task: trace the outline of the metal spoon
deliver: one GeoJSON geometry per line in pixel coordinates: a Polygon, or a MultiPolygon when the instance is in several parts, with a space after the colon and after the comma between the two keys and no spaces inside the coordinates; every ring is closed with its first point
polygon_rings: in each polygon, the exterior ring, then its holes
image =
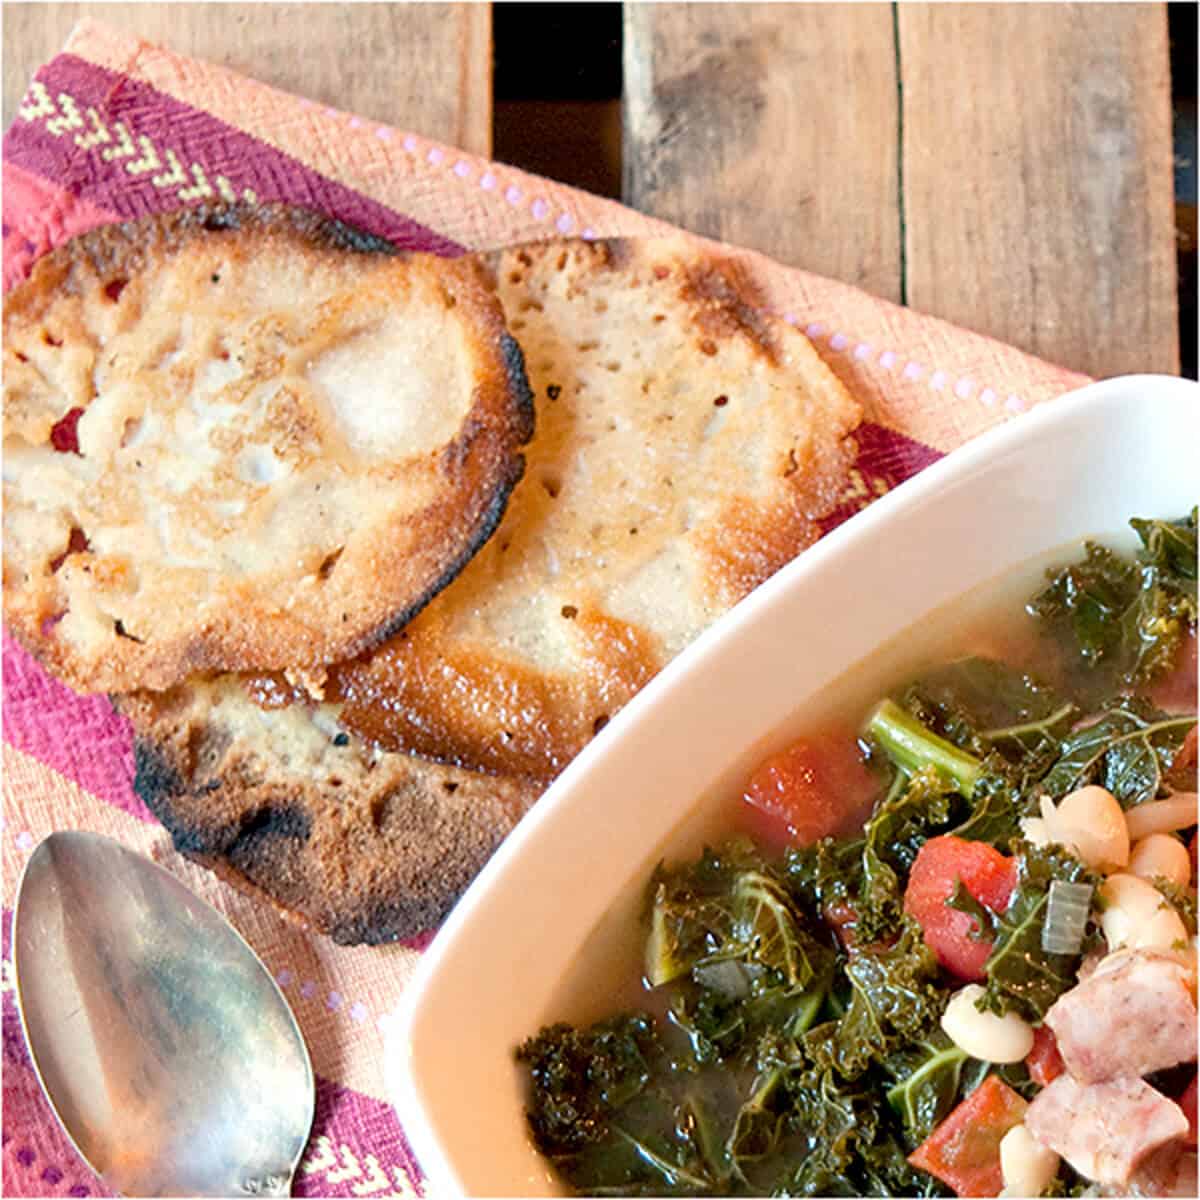
{"type": "Polygon", "coordinates": [[[103,836],[82,832],[60,832],[49,835],[31,854],[20,883],[13,924],[13,950],[18,1004],[32,1058],[46,1096],[75,1147],[110,1187],[127,1196],[190,1196],[287,1195],[312,1124],[315,1096],[312,1068],[300,1031],[280,990],[255,954],[224,917],[157,864],[103,836]]]}

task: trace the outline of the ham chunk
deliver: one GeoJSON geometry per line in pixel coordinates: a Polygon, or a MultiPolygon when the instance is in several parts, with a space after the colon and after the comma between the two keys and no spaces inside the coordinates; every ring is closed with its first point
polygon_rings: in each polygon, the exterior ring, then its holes
{"type": "Polygon", "coordinates": [[[1078,1173],[1099,1184],[1126,1186],[1137,1166],[1159,1147],[1186,1136],[1189,1122],[1179,1106],[1138,1078],[1128,1077],[1085,1085],[1068,1075],[1061,1075],[1038,1094],[1030,1104],[1025,1115],[1025,1127],[1041,1143],[1058,1152],[1078,1173]]]}
{"type": "Polygon", "coordinates": [[[1161,1200],[1197,1196],[1197,1158],[1195,1152],[1187,1149],[1180,1142],[1173,1142],[1162,1147],[1146,1158],[1138,1167],[1119,1194],[1161,1200]]]}
{"type": "Polygon", "coordinates": [[[1139,1076],[1197,1058],[1197,1010],[1186,968],[1175,958],[1151,951],[1135,950],[1107,956],[1087,978],[1060,997],[1047,1013],[1044,1021],[1053,1031],[1066,1068],[1081,1083],[1095,1083],[1119,1076],[1139,1076]]]}

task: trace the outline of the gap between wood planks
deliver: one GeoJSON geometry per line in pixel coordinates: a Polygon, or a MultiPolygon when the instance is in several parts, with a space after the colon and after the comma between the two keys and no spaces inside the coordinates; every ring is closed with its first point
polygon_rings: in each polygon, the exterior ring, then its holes
{"type": "Polygon", "coordinates": [[[634,5],[625,8],[625,199],[701,233],[761,249],[778,259],[850,282],[1093,375],[1179,368],[1166,8],[1162,5],[634,5]]]}

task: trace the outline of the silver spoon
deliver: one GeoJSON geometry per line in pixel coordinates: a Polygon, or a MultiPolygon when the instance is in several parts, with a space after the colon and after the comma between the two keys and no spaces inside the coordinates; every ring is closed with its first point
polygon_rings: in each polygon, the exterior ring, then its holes
{"type": "Polygon", "coordinates": [[[57,831],[36,846],[21,877],[13,922],[13,951],[18,1005],[33,1063],[50,1104],[79,1152],[112,1189],[126,1196],[192,1196],[287,1195],[313,1120],[315,1093],[311,1063],[295,1019],[269,972],[225,918],[157,864],[99,834],[57,831]]]}

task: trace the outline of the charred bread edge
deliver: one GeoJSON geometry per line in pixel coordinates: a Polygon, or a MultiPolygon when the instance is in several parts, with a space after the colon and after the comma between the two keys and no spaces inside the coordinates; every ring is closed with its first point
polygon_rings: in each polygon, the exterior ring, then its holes
{"type": "MultiPolygon", "coordinates": [[[[106,274],[114,268],[113,258],[128,256],[126,262],[137,263],[142,247],[132,240],[133,234],[151,221],[159,241],[175,244],[203,230],[213,232],[281,229],[324,249],[404,259],[413,255],[390,241],[304,207],[285,204],[237,205],[198,205],[134,221],[116,223],[87,231],[50,251],[33,268],[68,270],[72,261],[85,259],[97,273],[106,274]]],[[[344,644],[335,659],[353,658],[398,632],[462,571],[497,528],[514,488],[524,475],[525,459],[515,448],[530,442],[535,428],[534,396],[525,369],[523,352],[499,316],[492,327],[507,395],[507,419],[514,447],[503,472],[497,471],[489,500],[474,522],[474,527],[457,556],[406,606],[344,644]]],[[[466,455],[481,426],[469,414],[467,426],[444,449],[443,453],[466,455]]],[[[167,673],[180,682],[193,669],[208,669],[218,664],[207,659],[189,664],[180,660],[181,650],[167,673]]],[[[42,659],[47,649],[40,640],[13,625],[12,632],[29,652],[42,659]]],[[[490,270],[485,256],[473,255],[473,260],[484,274],[490,270]]]]}
{"type": "Polygon", "coordinates": [[[436,929],[507,834],[501,831],[459,884],[436,895],[401,892],[381,898],[366,911],[339,912],[327,926],[301,910],[284,905],[269,889],[251,879],[242,869],[260,859],[262,840],[274,836],[303,840],[311,833],[311,819],[303,810],[288,804],[261,804],[240,823],[207,830],[180,819],[169,802],[173,797],[190,796],[196,801],[222,785],[214,781],[193,793],[168,753],[151,738],[136,735],[134,742],[134,791],[169,834],[176,851],[213,872],[225,882],[257,900],[265,901],[288,921],[308,931],[327,934],[335,943],[345,945],[379,945],[407,939],[436,929]]]}

